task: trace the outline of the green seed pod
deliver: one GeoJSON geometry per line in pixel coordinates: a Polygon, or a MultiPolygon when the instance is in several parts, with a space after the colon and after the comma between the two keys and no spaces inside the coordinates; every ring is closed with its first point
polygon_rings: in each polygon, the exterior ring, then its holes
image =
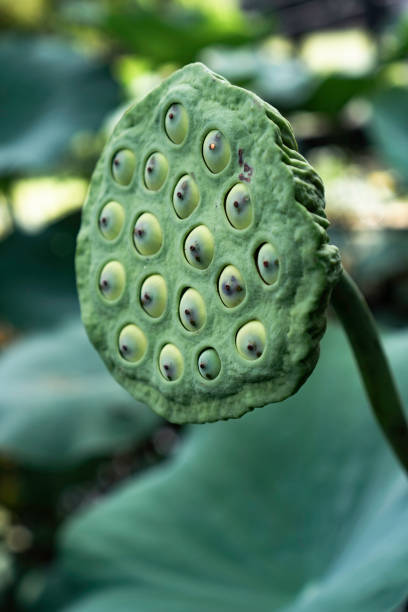
{"type": "Polygon", "coordinates": [[[82,317],[89,336],[113,375],[137,400],[144,401],[165,418],[177,423],[202,422],[238,417],[253,408],[282,400],[294,393],[314,369],[326,322],[325,313],[331,291],[342,271],[337,249],[328,243],[323,186],[315,171],[299,153],[289,123],[272,107],[252,93],[222,80],[201,64],[192,64],[176,72],[123,114],[112,133],[91,180],[77,243],[76,270],[82,317]],[[140,323],[147,344],[143,357],[127,366],[118,349],[118,330],[133,320],[140,323]],[[109,199],[118,198],[124,214],[123,227],[111,242],[104,236],[100,223],[101,212],[109,199]],[[126,189],[118,185],[120,167],[112,166],[112,151],[116,151],[121,165],[128,150],[137,152],[137,159],[147,160],[141,171],[134,158],[126,189]],[[206,358],[208,378],[202,375],[197,356],[206,358]],[[101,280],[108,280],[108,288],[100,288],[101,280]],[[228,295],[227,280],[235,285],[228,295]]]}
{"type": "Polygon", "coordinates": [[[121,185],[125,186],[130,184],[134,174],[136,163],[136,159],[134,153],[128,149],[122,149],[116,152],[112,160],[112,175],[115,181],[121,185]]]}
{"type": "Polygon", "coordinates": [[[234,265],[228,265],[223,270],[219,278],[218,285],[218,289],[221,300],[228,308],[232,308],[240,304],[244,299],[246,292],[245,284],[242,276],[239,270],[234,265]]]}
{"type": "Polygon", "coordinates": [[[184,140],[188,131],[188,115],[182,104],[174,103],[169,108],[166,114],[165,121],[165,128],[167,135],[170,139],[170,140],[176,144],[181,144],[184,140]]]}
{"type": "Polygon", "coordinates": [[[201,375],[204,378],[211,380],[215,379],[218,375],[221,369],[221,362],[218,354],[216,350],[212,348],[208,348],[203,351],[200,355],[198,359],[198,368],[201,375]]]}
{"type": "Polygon", "coordinates": [[[206,226],[201,225],[193,229],[187,237],[185,243],[184,248],[185,256],[188,262],[193,266],[200,269],[207,269],[213,259],[214,251],[214,240],[212,234],[206,226]]]}
{"type": "Polygon", "coordinates": [[[247,186],[241,183],[238,183],[230,190],[227,196],[225,206],[226,214],[229,221],[234,228],[241,230],[247,228],[251,223],[253,215],[253,209],[248,188],[247,186]]]}
{"type": "Polygon", "coordinates": [[[155,274],[148,277],[142,284],[140,295],[140,301],[144,310],[153,318],[157,318],[161,316],[166,308],[167,298],[167,287],[164,279],[160,274],[155,274]]]}
{"type": "Polygon", "coordinates": [[[154,152],[148,159],[146,163],[144,178],[146,187],[151,190],[156,191],[160,189],[166,180],[168,173],[168,161],[161,152],[154,152]]]}
{"type": "Polygon", "coordinates": [[[147,349],[147,340],[145,335],[139,327],[133,324],[127,325],[121,330],[118,341],[118,347],[120,355],[127,361],[134,363],[139,362],[145,354],[147,349]]]}
{"type": "Polygon", "coordinates": [[[264,243],[259,250],[257,258],[257,267],[261,277],[266,284],[271,285],[277,281],[279,273],[279,260],[275,248],[269,243],[264,243]]]}
{"type": "Polygon", "coordinates": [[[225,136],[218,130],[211,130],[204,139],[203,146],[203,157],[206,164],[210,171],[215,174],[221,172],[228,164],[231,158],[231,148],[225,136]]]}
{"type": "Polygon", "coordinates": [[[250,321],[240,328],[236,337],[236,346],[239,353],[247,360],[255,360],[260,358],[264,352],[266,341],[266,336],[265,327],[258,321],[250,321]]]}
{"type": "Polygon", "coordinates": [[[168,343],[164,346],[160,353],[159,364],[160,372],[165,379],[169,381],[176,381],[182,376],[184,368],[184,361],[180,350],[173,344],[168,343]]]}
{"type": "Polygon", "coordinates": [[[205,322],[206,316],[206,310],[204,301],[199,292],[192,288],[188,288],[183,294],[179,306],[179,313],[181,322],[186,329],[190,331],[197,331],[201,329],[205,322]]]}
{"type": "Polygon", "coordinates": [[[162,231],[159,223],[156,217],[150,213],[144,213],[139,216],[135,225],[133,233],[133,238],[134,244],[139,253],[146,256],[156,254],[159,250],[162,243],[162,231]]]}
{"type": "Polygon", "coordinates": [[[104,266],[101,272],[99,280],[99,289],[104,298],[109,301],[115,301],[121,296],[125,288],[126,278],[123,266],[119,261],[111,261],[104,266]]]}
{"type": "Polygon", "coordinates": [[[104,238],[108,240],[114,240],[121,232],[124,222],[125,216],[123,207],[118,203],[114,201],[111,201],[104,206],[99,217],[99,228],[104,238]]]}
{"type": "Polygon", "coordinates": [[[188,175],[184,175],[178,182],[173,193],[173,205],[178,216],[183,219],[189,216],[197,206],[199,199],[199,193],[197,185],[193,178],[188,175]]]}

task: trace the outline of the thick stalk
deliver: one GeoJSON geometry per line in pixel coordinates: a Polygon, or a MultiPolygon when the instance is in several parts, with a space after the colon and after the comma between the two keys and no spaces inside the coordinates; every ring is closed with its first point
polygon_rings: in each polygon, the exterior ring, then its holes
{"type": "Polygon", "coordinates": [[[341,278],[333,291],[332,302],[338,316],[344,327],[355,355],[365,387],[369,399],[376,418],[399,460],[408,474],[408,428],[402,403],[387,359],[383,349],[374,319],[362,294],[347,272],[343,271],[341,278]]]}

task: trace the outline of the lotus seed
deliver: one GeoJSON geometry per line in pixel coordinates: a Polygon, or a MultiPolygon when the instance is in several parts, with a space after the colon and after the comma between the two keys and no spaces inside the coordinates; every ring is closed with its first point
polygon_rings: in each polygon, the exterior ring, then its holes
{"type": "Polygon", "coordinates": [[[114,156],[112,162],[112,176],[116,182],[122,185],[129,185],[132,179],[134,172],[136,164],[136,159],[134,154],[131,150],[127,149],[120,149],[114,156]]]}
{"type": "Polygon", "coordinates": [[[203,326],[206,318],[206,308],[203,299],[198,291],[192,288],[189,288],[184,292],[180,301],[179,310],[180,320],[185,328],[190,331],[197,331],[203,326]]]}
{"type": "Polygon", "coordinates": [[[185,218],[189,216],[197,206],[199,198],[199,191],[196,183],[192,177],[188,175],[184,175],[178,182],[174,190],[173,197],[173,204],[177,215],[181,218],[185,218]]]}
{"type": "Polygon", "coordinates": [[[160,274],[155,274],[148,277],[142,284],[140,300],[143,308],[150,316],[156,318],[161,316],[166,308],[167,298],[167,287],[164,279],[160,274]]]}
{"type": "Polygon", "coordinates": [[[203,351],[200,355],[198,359],[198,366],[200,374],[205,378],[211,380],[215,379],[218,375],[220,371],[221,367],[221,362],[218,354],[216,350],[212,348],[208,348],[203,351]]]}
{"type": "Polygon", "coordinates": [[[252,205],[249,193],[248,187],[241,183],[237,183],[229,192],[226,199],[225,208],[227,217],[232,226],[237,229],[246,229],[251,223],[253,214],[252,205]]]}
{"type": "Polygon", "coordinates": [[[122,329],[119,336],[118,344],[119,352],[125,360],[134,363],[140,361],[146,352],[147,346],[147,340],[145,335],[139,327],[133,324],[129,324],[122,329]]]}
{"type": "Polygon", "coordinates": [[[145,184],[148,189],[155,191],[159,190],[165,181],[167,177],[168,171],[168,164],[167,160],[162,153],[156,152],[149,157],[146,163],[145,172],[145,184]]]}
{"type": "Polygon", "coordinates": [[[181,353],[175,345],[169,343],[162,348],[159,359],[159,366],[162,376],[169,381],[175,381],[181,377],[184,369],[184,361],[181,353]]]}
{"type": "Polygon", "coordinates": [[[165,121],[165,129],[168,137],[176,144],[180,144],[186,137],[188,129],[188,115],[183,105],[174,102],[169,108],[166,114],[165,121]]]}
{"type": "Polygon", "coordinates": [[[276,282],[279,274],[279,260],[275,248],[269,243],[264,243],[259,250],[257,258],[257,267],[261,277],[266,284],[270,285],[276,282]]]}
{"type": "Polygon", "coordinates": [[[221,300],[228,308],[232,308],[241,303],[245,296],[246,292],[244,280],[239,270],[234,265],[228,265],[223,270],[219,278],[218,285],[218,289],[221,300]]]}
{"type": "Polygon", "coordinates": [[[203,148],[203,155],[205,163],[211,172],[215,174],[221,172],[229,163],[231,156],[230,146],[224,135],[219,130],[211,130],[204,139],[203,148]]]}
{"type": "Polygon", "coordinates": [[[144,213],[139,216],[135,225],[133,235],[134,244],[139,253],[146,256],[148,255],[152,255],[158,252],[162,243],[162,231],[159,223],[156,217],[150,213],[144,213]]]}
{"type": "Polygon", "coordinates": [[[214,252],[214,240],[212,235],[208,228],[204,225],[200,225],[193,229],[187,237],[184,246],[184,250],[187,261],[193,266],[200,269],[206,269],[212,261],[214,252]]]}
{"type": "Polygon", "coordinates": [[[255,360],[261,357],[264,351],[266,340],[266,333],[263,324],[258,321],[250,321],[241,327],[236,336],[236,346],[239,353],[247,360],[255,360]]]}
{"type": "Polygon", "coordinates": [[[119,298],[123,293],[125,286],[125,272],[121,263],[117,261],[110,261],[104,266],[100,275],[99,286],[101,292],[104,298],[110,301],[113,301],[119,298]]]}
{"type": "Polygon", "coordinates": [[[123,208],[120,204],[114,201],[111,201],[104,206],[99,216],[99,227],[102,234],[107,240],[114,240],[120,233],[124,223],[125,216],[123,208]]]}

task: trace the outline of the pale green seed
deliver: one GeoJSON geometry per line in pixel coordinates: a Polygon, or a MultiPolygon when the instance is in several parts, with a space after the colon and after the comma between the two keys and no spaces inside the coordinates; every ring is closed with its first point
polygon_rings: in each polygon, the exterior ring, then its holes
{"type": "Polygon", "coordinates": [[[266,342],[266,333],[263,324],[255,320],[247,323],[241,327],[236,336],[236,347],[241,356],[248,360],[255,360],[260,358],[263,354],[266,342]]]}
{"type": "Polygon", "coordinates": [[[203,143],[203,157],[207,166],[212,173],[220,173],[228,164],[231,157],[231,151],[229,143],[223,134],[218,130],[212,130],[206,136],[203,143]]]}
{"type": "Polygon", "coordinates": [[[168,343],[162,349],[159,358],[159,368],[162,375],[167,381],[175,381],[181,377],[184,369],[184,361],[180,351],[174,344],[168,343]]]}
{"type": "Polygon", "coordinates": [[[227,265],[220,275],[218,282],[218,289],[221,300],[228,308],[232,308],[240,304],[244,299],[246,292],[245,282],[239,270],[234,265],[227,265]]]}
{"type": "Polygon", "coordinates": [[[181,322],[186,329],[190,331],[197,331],[204,325],[206,318],[206,310],[204,301],[199,292],[192,288],[188,288],[183,294],[179,306],[179,314],[181,322]]]}
{"type": "Polygon", "coordinates": [[[187,261],[193,266],[200,269],[206,269],[210,264],[213,258],[214,252],[214,240],[212,235],[208,228],[204,225],[200,225],[193,229],[187,237],[185,241],[184,250],[187,261]]]}
{"type": "Polygon", "coordinates": [[[116,182],[122,185],[126,185],[130,184],[134,174],[136,163],[136,159],[134,154],[131,150],[127,149],[122,149],[117,151],[112,160],[112,176],[116,182]]]}
{"type": "Polygon", "coordinates": [[[184,175],[178,182],[173,193],[173,204],[177,215],[181,218],[185,218],[189,216],[197,206],[199,199],[199,193],[197,185],[194,179],[189,175],[184,175]]]}
{"type": "Polygon", "coordinates": [[[140,361],[144,355],[147,349],[147,340],[145,335],[139,327],[133,324],[129,324],[122,329],[119,336],[118,345],[119,351],[122,357],[126,360],[133,363],[140,361]]]}
{"type": "Polygon", "coordinates": [[[169,108],[166,114],[165,121],[165,130],[168,136],[175,144],[179,144],[184,141],[188,131],[188,116],[184,106],[178,103],[174,103],[169,108]]]}
{"type": "Polygon", "coordinates": [[[159,152],[154,152],[149,158],[146,163],[144,178],[146,187],[151,190],[155,191],[159,190],[166,180],[168,172],[168,164],[167,160],[163,154],[159,152]]]}
{"type": "Polygon", "coordinates": [[[113,301],[119,298],[122,294],[124,290],[126,280],[125,271],[121,263],[117,261],[109,261],[103,268],[100,275],[99,284],[100,291],[104,298],[110,301],[113,301]]]}
{"type": "Polygon", "coordinates": [[[253,209],[248,187],[241,183],[234,185],[227,195],[225,207],[227,218],[232,226],[237,229],[245,229],[250,225],[253,215],[253,209]]]}
{"type": "Polygon", "coordinates": [[[279,274],[279,261],[277,253],[273,245],[265,242],[259,250],[257,258],[257,265],[260,276],[266,284],[270,285],[276,282],[279,274]]]}
{"type": "Polygon", "coordinates": [[[212,348],[206,348],[200,355],[198,359],[198,368],[201,375],[204,378],[211,380],[215,379],[218,375],[220,371],[221,367],[221,362],[218,354],[216,350],[212,348]]]}
{"type": "Polygon", "coordinates": [[[152,317],[157,318],[161,316],[166,308],[167,298],[167,286],[163,277],[157,273],[148,277],[143,283],[141,288],[140,299],[143,309],[152,317]]]}
{"type": "Polygon", "coordinates": [[[101,232],[105,239],[112,240],[116,238],[121,233],[125,218],[124,208],[117,202],[111,201],[104,206],[99,216],[99,227],[101,232]]]}
{"type": "Polygon", "coordinates": [[[139,253],[146,256],[156,254],[159,250],[162,243],[162,231],[159,223],[156,217],[150,213],[144,213],[139,216],[135,225],[133,235],[134,244],[139,253]]]}

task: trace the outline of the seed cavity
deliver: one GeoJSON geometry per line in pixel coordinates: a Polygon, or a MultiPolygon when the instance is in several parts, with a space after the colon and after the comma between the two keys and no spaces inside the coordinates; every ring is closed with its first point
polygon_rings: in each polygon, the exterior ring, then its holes
{"type": "Polygon", "coordinates": [[[277,281],[279,274],[279,259],[276,250],[272,244],[268,243],[264,243],[258,251],[257,260],[257,269],[262,279],[266,284],[271,285],[277,281]]]}
{"type": "Polygon", "coordinates": [[[166,180],[168,172],[168,164],[167,160],[163,154],[159,152],[155,152],[147,159],[144,178],[146,187],[150,190],[156,191],[160,189],[166,180]]]}
{"type": "Polygon", "coordinates": [[[211,172],[215,174],[221,172],[229,163],[231,156],[231,149],[228,141],[222,133],[218,130],[211,130],[204,139],[202,152],[205,163],[211,172]]]}
{"type": "Polygon", "coordinates": [[[232,308],[240,304],[243,300],[246,294],[246,289],[244,280],[239,270],[234,265],[227,265],[221,273],[218,282],[218,291],[221,299],[225,306],[232,308]]]}
{"type": "Polygon", "coordinates": [[[124,224],[125,215],[123,207],[117,202],[111,201],[103,207],[100,213],[98,222],[99,228],[104,238],[108,240],[114,240],[120,233],[124,224]]]}
{"type": "Polygon", "coordinates": [[[186,110],[182,104],[174,103],[168,109],[165,118],[165,130],[167,135],[172,142],[176,144],[181,144],[184,140],[188,131],[188,116],[186,110]]]}
{"type": "Polygon", "coordinates": [[[102,269],[99,280],[99,289],[104,298],[109,301],[114,301],[120,297],[124,291],[126,279],[124,268],[120,262],[116,261],[110,261],[102,269]]]}
{"type": "Polygon", "coordinates": [[[152,255],[158,252],[162,243],[162,231],[159,223],[156,217],[152,214],[147,212],[140,215],[137,220],[134,228],[133,237],[134,245],[139,253],[145,256],[152,255]]]}
{"type": "Polygon", "coordinates": [[[207,348],[200,354],[197,362],[199,371],[202,377],[208,380],[212,380],[216,378],[220,372],[221,366],[221,362],[219,356],[217,352],[214,348],[207,348]]]}
{"type": "Polygon", "coordinates": [[[184,361],[181,352],[174,344],[168,343],[161,350],[159,358],[159,368],[162,375],[165,379],[172,382],[178,380],[182,375],[184,368],[184,361]]]}
{"type": "Polygon", "coordinates": [[[133,324],[128,324],[120,331],[118,342],[118,350],[123,359],[130,362],[135,363],[141,360],[145,354],[147,349],[147,340],[145,335],[139,327],[133,324]]]}
{"type": "Polygon", "coordinates": [[[166,307],[167,301],[167,286],[163,277],[158,274],[154,274],[145,279],[142,285],[140,295],[140,301],[143,308],[151,317],[156,318],[160,317],[163,313],[166,307]]]}
{"type": "Polygon", "coordinates": [[[188,288],[182,295],[179,306],[179,314],[182,325],[189,331],[197,331],[204,325],[206,318],[206,310],[204,300],[198,291],[192,288],[188,288]]]}
{"type": "Polygon", "coordinates": [[[204,225],[199,225],[190,232],[185,241],[184,248],[185,256],[188,262],[193,266],[200,269],[206,269],[210,264],[213,258],[214,252],[214,239],[209,229],[204,225]]]}
{"type": "Polygon", "coordinates": [[[241,327],[236,336],[236,347],[240,355],[246,359],[251,361],[259,359],[262,355],[264,351],[266,342],[266,333],[263,324],[258,321],[254,320],[247,323],[241,327]]]}
{"type": "Polygon", "coordinates": [[[234,185],[227,195],[225,202],[225,210],[228,220],[233,227],[240,230],[247,228],[251,223],[253,216],[253,208],[249,192],[248,187],[241,183],[234,185]]]}
{"type": "Polygon", "coordinates": [[[199,191],[197,185],[192,176],[187,174],[181,177],[176,186],[173,193],[173,205],[177,215],[183,219],[189,216],[193,212],[197,205],[199,200],[199,191]]]}
{"type": "Polygon", "coordinates": [[[134,174],[136,163],[136,159],[134,153],[128,149],[122,149],[117,151],[113,157],[111,167],[112,175],[115,181],[121,185],[129,185],[132,180],[134,174]]]}

